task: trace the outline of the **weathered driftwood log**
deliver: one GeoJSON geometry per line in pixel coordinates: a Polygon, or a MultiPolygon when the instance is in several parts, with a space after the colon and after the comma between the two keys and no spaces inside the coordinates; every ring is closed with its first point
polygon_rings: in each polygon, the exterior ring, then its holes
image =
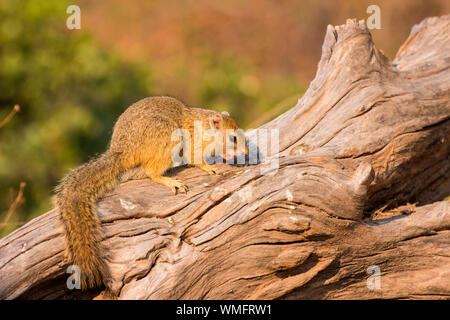
{"type": "MultiPolygon", "coordinates": [[[[242,167],[220,165],[221,176],[209,176],[194,167],[173,171],[191,187],[188,194],[172,195],[168,189],[144,179],[122,183],[98,203],[98,211],[102,224],[108,264],[113,276],[113,286],[121,299],[358,299],[383,298],[450,298],[450,201],[442,201],[450,192],[450,15],[438,18],[428,18],[415,27],[392,63],[376,48],[364,23],[349,19],[343,26],[328,27],[316,76],[309,89],[295,107],[259,129],[279,130],[279,157],[259,145],[265,163],[242,167]],[[279,164],[270,172],[270,159],[279,164]]],[[[92,298],[101,293],[101,289],[85,292],[68,290],[63,229],[55,208],[0,240],[0,298],[92,298]]],[[[252,134],[253,143],[258,144],[257,134],[252,134]]]]}

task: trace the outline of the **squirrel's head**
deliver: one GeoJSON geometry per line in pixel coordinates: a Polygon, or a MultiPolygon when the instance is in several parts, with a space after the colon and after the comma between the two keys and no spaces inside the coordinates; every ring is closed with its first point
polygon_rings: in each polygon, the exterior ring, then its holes
{"type": "Polygon", "coordinates": [[[231,160],[236,157],[248,154],[247,140],[244,132],[238,125],[234,119],[230,116],[228,112],[222,111],[224,112],[217,112],[210,116],[209,121],[209,127],[212,131],[214,133],[215,139],[213,146],[214,149],[212,153],[217,157],[218,156],[226,160],[231,160]]]}

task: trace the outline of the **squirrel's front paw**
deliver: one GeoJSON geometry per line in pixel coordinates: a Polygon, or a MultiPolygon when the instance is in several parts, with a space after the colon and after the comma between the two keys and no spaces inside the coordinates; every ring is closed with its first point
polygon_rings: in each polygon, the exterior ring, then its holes
{"type": "Polygon", "coordinates": [[[176,179],[173,179],[172,181],[173,183],[171,187],[170,187],[174,194],[177,194],[178,192],[183,193],[187,193],[188,189],[189,190],[188,186],[181,181],[176,179]]]}
{"type": "Polygon", "coordinates": [[[218,169],[213,166],[206,164],[201,164],[203,165],[197,166],[201,169],[207,172],[208,174],[213,175],[219,174],[221,172],[218,169]]]}

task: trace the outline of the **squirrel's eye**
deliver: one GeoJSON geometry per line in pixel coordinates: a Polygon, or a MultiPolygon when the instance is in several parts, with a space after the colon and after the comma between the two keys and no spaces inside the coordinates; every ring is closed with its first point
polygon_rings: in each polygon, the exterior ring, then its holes
{"type": "Polygon", "coordinates": [[[229,138],[230,142],[235,143],[237,142],[237,137],[233,135],[230,135],[229,138]]]}

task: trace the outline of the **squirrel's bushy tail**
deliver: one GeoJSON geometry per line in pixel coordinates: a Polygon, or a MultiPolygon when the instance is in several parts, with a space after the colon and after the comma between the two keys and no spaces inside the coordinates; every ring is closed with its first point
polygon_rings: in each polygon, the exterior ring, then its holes
{"type": "Polygon", "coordinates": [[[103,251],[101,245],[102,238],[100,225],[100,221],[95,210],[96,200],[115,185],[121,170],[120,154],[107,151],[89,162],[77,168],[67,175],[56,188],[56,203],[60,211],[60,216],[65,227],[69,262],[80,268],[81,289],[85,289],[100,286],[105,278],[109,276],[103,257],[103,251]]]}

